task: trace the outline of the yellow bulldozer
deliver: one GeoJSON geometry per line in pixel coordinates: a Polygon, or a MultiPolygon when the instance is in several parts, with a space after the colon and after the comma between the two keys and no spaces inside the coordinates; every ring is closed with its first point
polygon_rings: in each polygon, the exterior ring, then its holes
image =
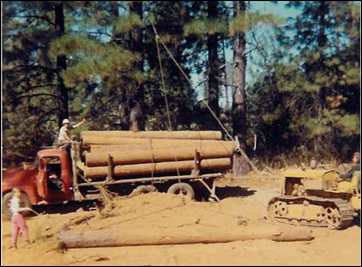
{"type": "Polygon", "coordinates": [[[333,229],[342,229],[351,225],[355,216],[359,216],[361,203],[360,198],[360,171],[355,171],[351,180],[347,181],[341,180],[339,174],[336,170],[316,169],[289,169],[284,172],[281,185],[281,195],[271,199],[268,204],[268,217],[275,221],[298,225],[318,226],[327,227],[333,229]]]}

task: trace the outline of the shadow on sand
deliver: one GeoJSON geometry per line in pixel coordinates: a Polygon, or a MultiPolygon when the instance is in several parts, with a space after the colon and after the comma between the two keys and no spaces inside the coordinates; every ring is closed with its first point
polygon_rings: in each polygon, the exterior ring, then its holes
{"type": "Polygon", "coordinates": [[[72,212],[76,212],[78,210],[88,211],[93,209],[97,206],[95,201],[85,201],[83,202],[70,202],[66,204],[57,204],[41,205],[37,205],[33,206],[33,210],[39,213],[44,214],[55,214],[59,213],[60,214],[64,214],[72,212]]]}
{"type": "Polygon", "coordinates": [[[353,221],[353,225],[357,225],[359,228],[361,225],[361,218],[359,213],[358,216],[354,217],[353,221]]]}
{"type": "Polygon", "coordinates": [[[224,187],[216,187],[216,195],[221,199],[223,199],[233,197],[244,197],[249,196],[255,194],[256,190],[249,189],[248,187],[230,186],[226,186],[224,187]]]}

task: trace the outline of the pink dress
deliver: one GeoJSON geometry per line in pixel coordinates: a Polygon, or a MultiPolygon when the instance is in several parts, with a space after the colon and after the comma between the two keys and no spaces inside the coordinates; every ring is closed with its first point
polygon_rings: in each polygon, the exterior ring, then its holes
{"type": "Polygon", "coordinates": [[[15,197],[13,197],[10,202],[10,209],[12,213],[12,219],[11,217],[12,227],[12,244],[16,247],[17,239],[19,232],[24,235],[25,239],[29,242],[29,236],[28,227],[23,216],[19,211],[20,205],[20,199],[15,197]]]}

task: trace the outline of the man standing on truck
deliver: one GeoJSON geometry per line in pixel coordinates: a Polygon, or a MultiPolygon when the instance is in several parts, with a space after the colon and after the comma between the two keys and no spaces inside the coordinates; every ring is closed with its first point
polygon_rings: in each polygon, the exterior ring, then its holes
{"type": "Polygon", "coordinates": [[[70,123],[69,119],[64,119],[62,123],[63,126],[60,129],[60,131],[58,137],[58,146],[62,146],[65,148],[70,148],[70,146],[72,142],[72,140],[70,136],[70,130],[78,127],[84,123],[85,121],[84,117],[80,122],[71,126],[70,123]]]}

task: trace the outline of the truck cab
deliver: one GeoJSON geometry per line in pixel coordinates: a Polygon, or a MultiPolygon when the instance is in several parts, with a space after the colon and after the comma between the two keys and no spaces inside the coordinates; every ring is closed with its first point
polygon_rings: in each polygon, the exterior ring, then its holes
{"type": "Polygon", "coordinates": [[[2,186],[3,208],[5,216],[9,216],[9,202],[12,195],[11,190],[15,187],[19,188],[21,192],[21,205],[30,207],[31,205],[35,205],[45,203],[53,204],[54,203],[60,203],[73,199],[72,184],[72,168],[70,158],[66,150],[58,148],[42,149],[37,154],[36,164],[34,164],[30,167],[25,169],[21,168],[8,169],[3,174],[2,186]],[[55,186],[55,182],[57,182],[58,187],[55,186]]]}
{"type": "Polygon", "coordinates": [[[38,171],[36,179],[37,186],[37,190],[39,197],[43,200],[45,200],[49,203],[56,203],[72,199],[72,171],[71,162],[68,153],[63,149],[48,149],[39,151],[37,156],[39,164],[38,167],[38,171]]]}

